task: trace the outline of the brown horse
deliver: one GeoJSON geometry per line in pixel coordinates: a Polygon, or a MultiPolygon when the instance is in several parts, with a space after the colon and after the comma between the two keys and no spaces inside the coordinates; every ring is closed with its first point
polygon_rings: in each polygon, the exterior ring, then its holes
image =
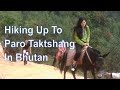
{"type": "MultiPolygon", "coordinates": [[[[90,47],[88,47],[86,52],[83,58],[83,63],[81,64],[77,64],[76,69],[75,67],[75,71],[71,71],[74,78],[75,80],[76,78],[75,74],[78,69],[82,70],[84,73],[84,79],[87,79],[87,72],[88,70],[91,71],[93,77],[95,80],[96,76],[95,73],[99,72],[101,70],[104,63],[104,59],[109,53],[102,55],[101,55],[99,51],[90,47]]],[[[69,69],[71,67],[73,58],[75,54],[75,49],[71,50],[69,50],[67,55],[65,54],[64,53],[63,59],[61,63],[60,69],[61,73],[64,69],[64,80],[66,77],[66,73],[69,69]]]]}

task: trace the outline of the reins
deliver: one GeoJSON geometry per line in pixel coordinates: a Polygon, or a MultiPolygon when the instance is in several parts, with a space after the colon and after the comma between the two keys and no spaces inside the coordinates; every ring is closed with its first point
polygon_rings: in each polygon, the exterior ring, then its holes
{"type": "Polygon", "coordinates": [[[87,51],[88,50],[85,51],[88,57],[88,58],[92,65],[94,65],[92,62],[92,61],[87,51]]]}

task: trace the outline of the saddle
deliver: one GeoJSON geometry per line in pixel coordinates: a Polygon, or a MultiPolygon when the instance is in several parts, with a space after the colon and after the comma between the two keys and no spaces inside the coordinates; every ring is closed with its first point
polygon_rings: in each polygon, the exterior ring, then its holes
{"type": "Polygon", "coordinates": [[[84,48],[82,48],[82,50],[80,52],[80,56],[77,62],[76,61],[77,65],[78,65],[82,64],[84,56],[88,47],[88,46],[84,48]]]}

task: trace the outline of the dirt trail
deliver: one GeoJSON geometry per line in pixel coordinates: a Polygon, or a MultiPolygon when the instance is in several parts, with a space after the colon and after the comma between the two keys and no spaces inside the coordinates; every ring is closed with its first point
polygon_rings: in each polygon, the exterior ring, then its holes
{"type": "MultiPolygon", "coordinates": [[[[41,64],[37,64],[32,62],[28,62],[28,64],[27,65],[23,65],[23,62],[19,61],[21,62],[13,62],[5,61],[3,57],[4,57],[3,49],[2,48],[0,43],[0,79],[63,79],[63,74],[60,73],[59,69],[52,66],[41,64]]],[[[73,79],[73,77],[71,73],[67,73],[66,75],[66,79],[73,79]]],[[[77,79],[83,79],[83,77],[77,76],[77,79]]]]}
{"type": "MultiPolygon", "coordinates": [[[[37,64],[30,62],[25,66],[24,67],[23,62],[7,62],[3,63],[0,63],[0,78],[7,79],[63,79],[63,74],[60,73],[59,69],[56,68],[52,66],[41,64],[37,64]]],[[[72,73],[67,73],[66,76],[67,74],[67,79],[73,79],[72,75],[70,74],[72,73]]],[[[77,76],[78,79],[82,79],[84,77],[77,76]]]]}

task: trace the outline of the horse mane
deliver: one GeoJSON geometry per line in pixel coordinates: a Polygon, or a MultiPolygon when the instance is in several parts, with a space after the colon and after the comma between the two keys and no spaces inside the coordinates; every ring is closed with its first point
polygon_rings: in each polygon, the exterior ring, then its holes
{"type": "Polygon", "coordinates": [[[92,48],[89,47],[89,49],[90,49],[95,53],[100,55],[101,54],[100,51],[96,50],[98,49],[92,48]]]}

